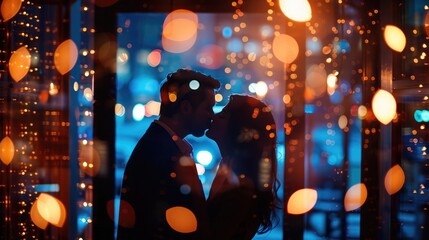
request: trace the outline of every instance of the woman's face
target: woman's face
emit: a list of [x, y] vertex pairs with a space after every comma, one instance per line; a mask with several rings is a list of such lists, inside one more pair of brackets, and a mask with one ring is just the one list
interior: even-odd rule
[[224, 141], [226, 141], [228, 132], [228, 126], [231, 114], [228, 105], [226, 105], [221, 112], [214, 115], [211, 125], [206, 133], [207, 136], [217, 142], [218, 146], [221, 147], [223, 143], [224, 144], [228, 144]]

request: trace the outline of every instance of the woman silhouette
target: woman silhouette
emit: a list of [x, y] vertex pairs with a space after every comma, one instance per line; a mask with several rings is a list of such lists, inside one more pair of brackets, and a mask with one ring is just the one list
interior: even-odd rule
[[208, 211], [212, 229], [213, 239], [252, 239], [256, 233], [264, 233], [270, 231], [273, 226], [273, 220], [277, 219], [275, 212], [277, 205], [277, 190], [279, 186], [279, 182], [276, 176], [277, 167], [276, 152], [276, 126], [269, 107], [256, 98], [242, 95], [231, 95], [229, 102], [220, 113], [216, 114], [210, 127], [206, 134], [210, 138], [216, 142], [221, 152], [222, 158], [211, 188], [208, 200]]

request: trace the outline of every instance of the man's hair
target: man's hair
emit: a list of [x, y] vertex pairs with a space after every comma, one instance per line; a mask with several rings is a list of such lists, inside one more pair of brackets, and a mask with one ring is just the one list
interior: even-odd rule
[[161, 103], [160, 115], [170, 117], [177, 113], [179, 106], [184, 100], [188, 100], [194, 108], [195, 107], [205, 100], [207, 89], [212, 90], [217, 90], [220, 86], [220, 82], [212, 77], [190, 69], [178, 69], [176, 72], [168, 74], [160, 89]]

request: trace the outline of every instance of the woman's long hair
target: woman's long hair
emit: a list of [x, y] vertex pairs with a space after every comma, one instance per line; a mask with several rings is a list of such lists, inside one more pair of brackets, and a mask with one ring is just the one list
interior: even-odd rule
[[230, 134], [229, 141], [229, 154], [232, 158], [231, 168], [237, 175], [242, 175], [251, 180], [256, 189], [257, 203], [256, 214], [262, 223], [257, 233], [264, 233], [269, 231], [273, 228], [274, 222], [278, 223], [278, 218], [275, 211], [279, 206], [277, 193], [280, 184], [277, 177], [276, 138], [276, 125], [270, 108], [258, 99], [249, 96], [241, 95], [231, 95], [228, 106], [230, 113], [228, 132]]

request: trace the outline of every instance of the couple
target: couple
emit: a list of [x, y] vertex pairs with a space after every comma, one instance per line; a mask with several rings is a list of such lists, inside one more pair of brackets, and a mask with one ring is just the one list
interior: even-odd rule
[[[153, 122], [137, 144], [126, 166], [122, 187], [119, 220], [118, 239], [195, 239], [199, 240], [250, 239], [257, 233], [264, 233], [272, 228], [275, 217], [278, 183], [276, 176], [277, 165], [275, 150], [276, 146], [275, 123], [269, 108], [260, 101], [252, 97], [239, 95], [231, 95], [229, 102], [221, 112], [214, 116], [213, 107], [215, 103], [215, 90], [220, 87], [220, 82], [214, 78], [192, 70], [181, 69], [169, 74], [161, 89], [161, 102], [160, 119]], [[205, 198], [192, 155], [192, 148], [183, 138], [190, 134], [200, 138], [205, 133], [218, 144], [222, 157], [207, 200]]]

